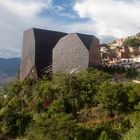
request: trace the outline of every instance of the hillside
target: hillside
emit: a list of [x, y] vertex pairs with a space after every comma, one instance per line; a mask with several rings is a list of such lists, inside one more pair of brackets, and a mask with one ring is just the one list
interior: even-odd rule
[[10, 58], [8, 59], [0, 58], [0, 71], [10, 74], [14, 74], [18, 71], [20, 63], [20, 58]]
[[132, 36], [129, 36], [115, 40], [111, 43], [109, 45], [113, 47], [119, 47], [123, 46], [134, 47], [139, 47], [140, 45], [140, 33], [137, 34]]
[[0, 127], [0, 139], [5, 139], [5, 135], [6, 136], [20, 140], [140, 140], [140, 122], [140, 85], [130, 82], [121, 83], [115, 82], [110, 81], [111, 75], [102, 71], [95, 69], [91, 69], [79, 73], [71, 74], [61, 73], [55, 74], [51, 79], [45, 78], [37, 80], [27, 79], [23, 81], [16, 81], [12, 83], [7, 85], [0, 94], [0, 120], [1, 118]]
[[4, 82], [10, 79], [12, 79], [16, 77], [19, 69], [20, 63], [20, 58], [10, 58], [8, 59], [0, 58], [0, 85]]

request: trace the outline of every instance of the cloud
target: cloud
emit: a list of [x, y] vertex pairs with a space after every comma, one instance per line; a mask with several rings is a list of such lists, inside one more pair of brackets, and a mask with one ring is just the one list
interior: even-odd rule
[[4, 6], [10, 11], [15, 14], [18, 15], [27, 17], [34, 16], [41, 12], [43, 10], [41, 9], [48, 8], [49, 8], [50, 4], [51, 6], [52, 0], [5, 0], [0, 2], [1, 6], [3, 5]]
[[47, 9], [49, 8], [51, 4], [51, 0], [3, 0], [1, 1], [0, 2], [0, 57], [5, 57], [3, 58], [12, 57], [19, 57], [21, 56], [22, 38], [23, 31], [27, 29], [27, 28], [36, 27], [46, 27], [50, 20], [46, 18], [42, 18], [38, 15], [45, 9]]
[[[23, 31], [27, 29], [32, 27], [49, 29], [61, 31], [66, 32], [78, 32], [92, 34], [99, 36], [103, 40], [104, 36], [108, 38], [112, 38], [112, 36], [121, 37], [127, 35], [134, 34], [139, 32], [140, 26], [140, 17], [139, 19], [140, 11], [140, 4], [139, 0], [80, 0], [70, 0], [64, 3], [60, 1], [56, 4], [54, 4], [54, 0], [0, 0], [0, 57], [21, 57], [22, 40], [23, 36], [22, 38]], [[70, 6], [70, 1], [73, 1], [71, 5]]]
[[[69, 5], [63, 5], [65, 4], [59, 5], [53, 5], [53, 0], [0, 0], [0, 57], [5, 57], [3, 58], [12, 57], [21, 57], [22, 41], [23, 35], [23, 31], [34, 27], [39, 28], [56, 30], [60, 31], [69, 32], [69, 24], [71, 23], [66, 23], [63, 19], [68, 18], [77, 18], [71, 13], [66, 11], [66, 7], [71, 9], [72, 10], [73, 9], [67, 6]], [[62, 21], [58, 18], [62, 17], [62, 20]], [[58, 15], [57, 20], [55, 17]], [[43, 12], [46, 15], [42, 15]], [[52, 15], [50, 16], [47, 15]]]
[[113, 35], [117, 37], [122, 37], [128, 35], [134, 34], [140, 31], [140, 17], [139, 19], [140, 12], [140, 1], [138, 0], [133, 0], [129, 1], [123, 0], [102, 0], [104, 1], [98, 0], [77, 0], [76, 5], [75, 3], [74, 9], [81, 18], [85, 18], [85, 17], [90, 19], [90, 26], [92, 31], [96, 32], [97, 35]]

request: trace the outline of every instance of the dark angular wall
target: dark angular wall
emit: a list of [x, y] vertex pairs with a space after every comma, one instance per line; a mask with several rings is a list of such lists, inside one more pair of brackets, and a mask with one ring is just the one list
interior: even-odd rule
[[101, 63], [100, 50], [99, 39], [94, 36], [92, 39], [92, 41], [89, 52], [89, 67], [99, 66]]
[[66, 35], [68, 34], [60, 32], [45, 30], [41, 29], [37, 29], [33, 28], [34, 29], [30, 29], [24, 32], [23, 43], [22, 57], [20, 71], [20, 75], [19, 77], [21, 81], [27, 77], [33, 77], [38, 78], [36, 77], [41, 77], [42, 74], [44, 74], [44, 69], [49, 66], [52, 65], [52, 51], [54, 47], [59, 40], [61, 38]]
[[89, 50], [89, 67], [92, 67], [97, 66], [101, 64], [100, 51], [99, 39], [96, 37], [92, 35], [81, 34], [77, 33], [77, 34], [86, 48]]
[[59, 40], [61, 38], [66, 35], [68, 34], [65, 33], [52, 31], [39, 29], [34, 29], [35, 43], [35, 63], [36, 69], [38, 76], [42, 76], [40, 75], [44, 74], [44, 69], [49, 66], [52, 65], [52, 51], [55, 46]]

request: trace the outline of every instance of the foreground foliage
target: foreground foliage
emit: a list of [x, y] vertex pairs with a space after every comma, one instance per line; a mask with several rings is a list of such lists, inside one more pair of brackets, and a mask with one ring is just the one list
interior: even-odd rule
[[93, 70], [88, 70], [77, 74], [73, 74], [59, 73], [53, 76], [51, 80], [46, 77], [37, 81], [30, 79], [23, 81], [16, 81], [7, 85], [1, 90], [0, 99], [0, 131], [1, 135], [5, 135], [13, 137], [23, 137], [29, 140], [92, 140], [90, 139], [99, 140], [127, 140], [131, 138], [131, 140], [136, 140], [140, 138], [140, 136], [138, 132], [140, 128], [140, 124], [138, 123], [140, 120], [140, 86], [136, 84], [130, 83], [115, 83], [111, 81], [111, 76], [108, 74], [101, 71]]

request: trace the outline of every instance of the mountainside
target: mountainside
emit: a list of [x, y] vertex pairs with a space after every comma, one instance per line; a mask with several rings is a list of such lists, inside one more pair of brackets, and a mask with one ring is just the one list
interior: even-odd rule
[[16, 77], [19, 69], [20, 63], [20, 58], [10, 58], [8, 59], [0, 58], [0, 85], [1, 85], [6, 81], [12, 79]]
[[140, 85], [132, 82], [123, 82], [119, 83], [111, 80], [112, 76], [111, 71], [108, 73], [104, 72], [105, 69], [100, 68], [103, 70], [92, 69], [86, 70], [82, 72], [76, 73], [61, 73], [53, 75], [50, 79], [46, 78], [38, 79], [39, 80], [27, 79], [24, 81], [16, 81], [11, 83], [6, 87], [0, 91], [0, 140], [12, 140], [12, 138], [23, 140], [84, 140], [140, 140], [140, 93]]
[[119, 47], [123, 46], [134, 47], [140, 47], [140, 33], [137, 34], [132, 36], [129, 36], [115, 40], [111, 43], [109, 45], [113, 47]]

